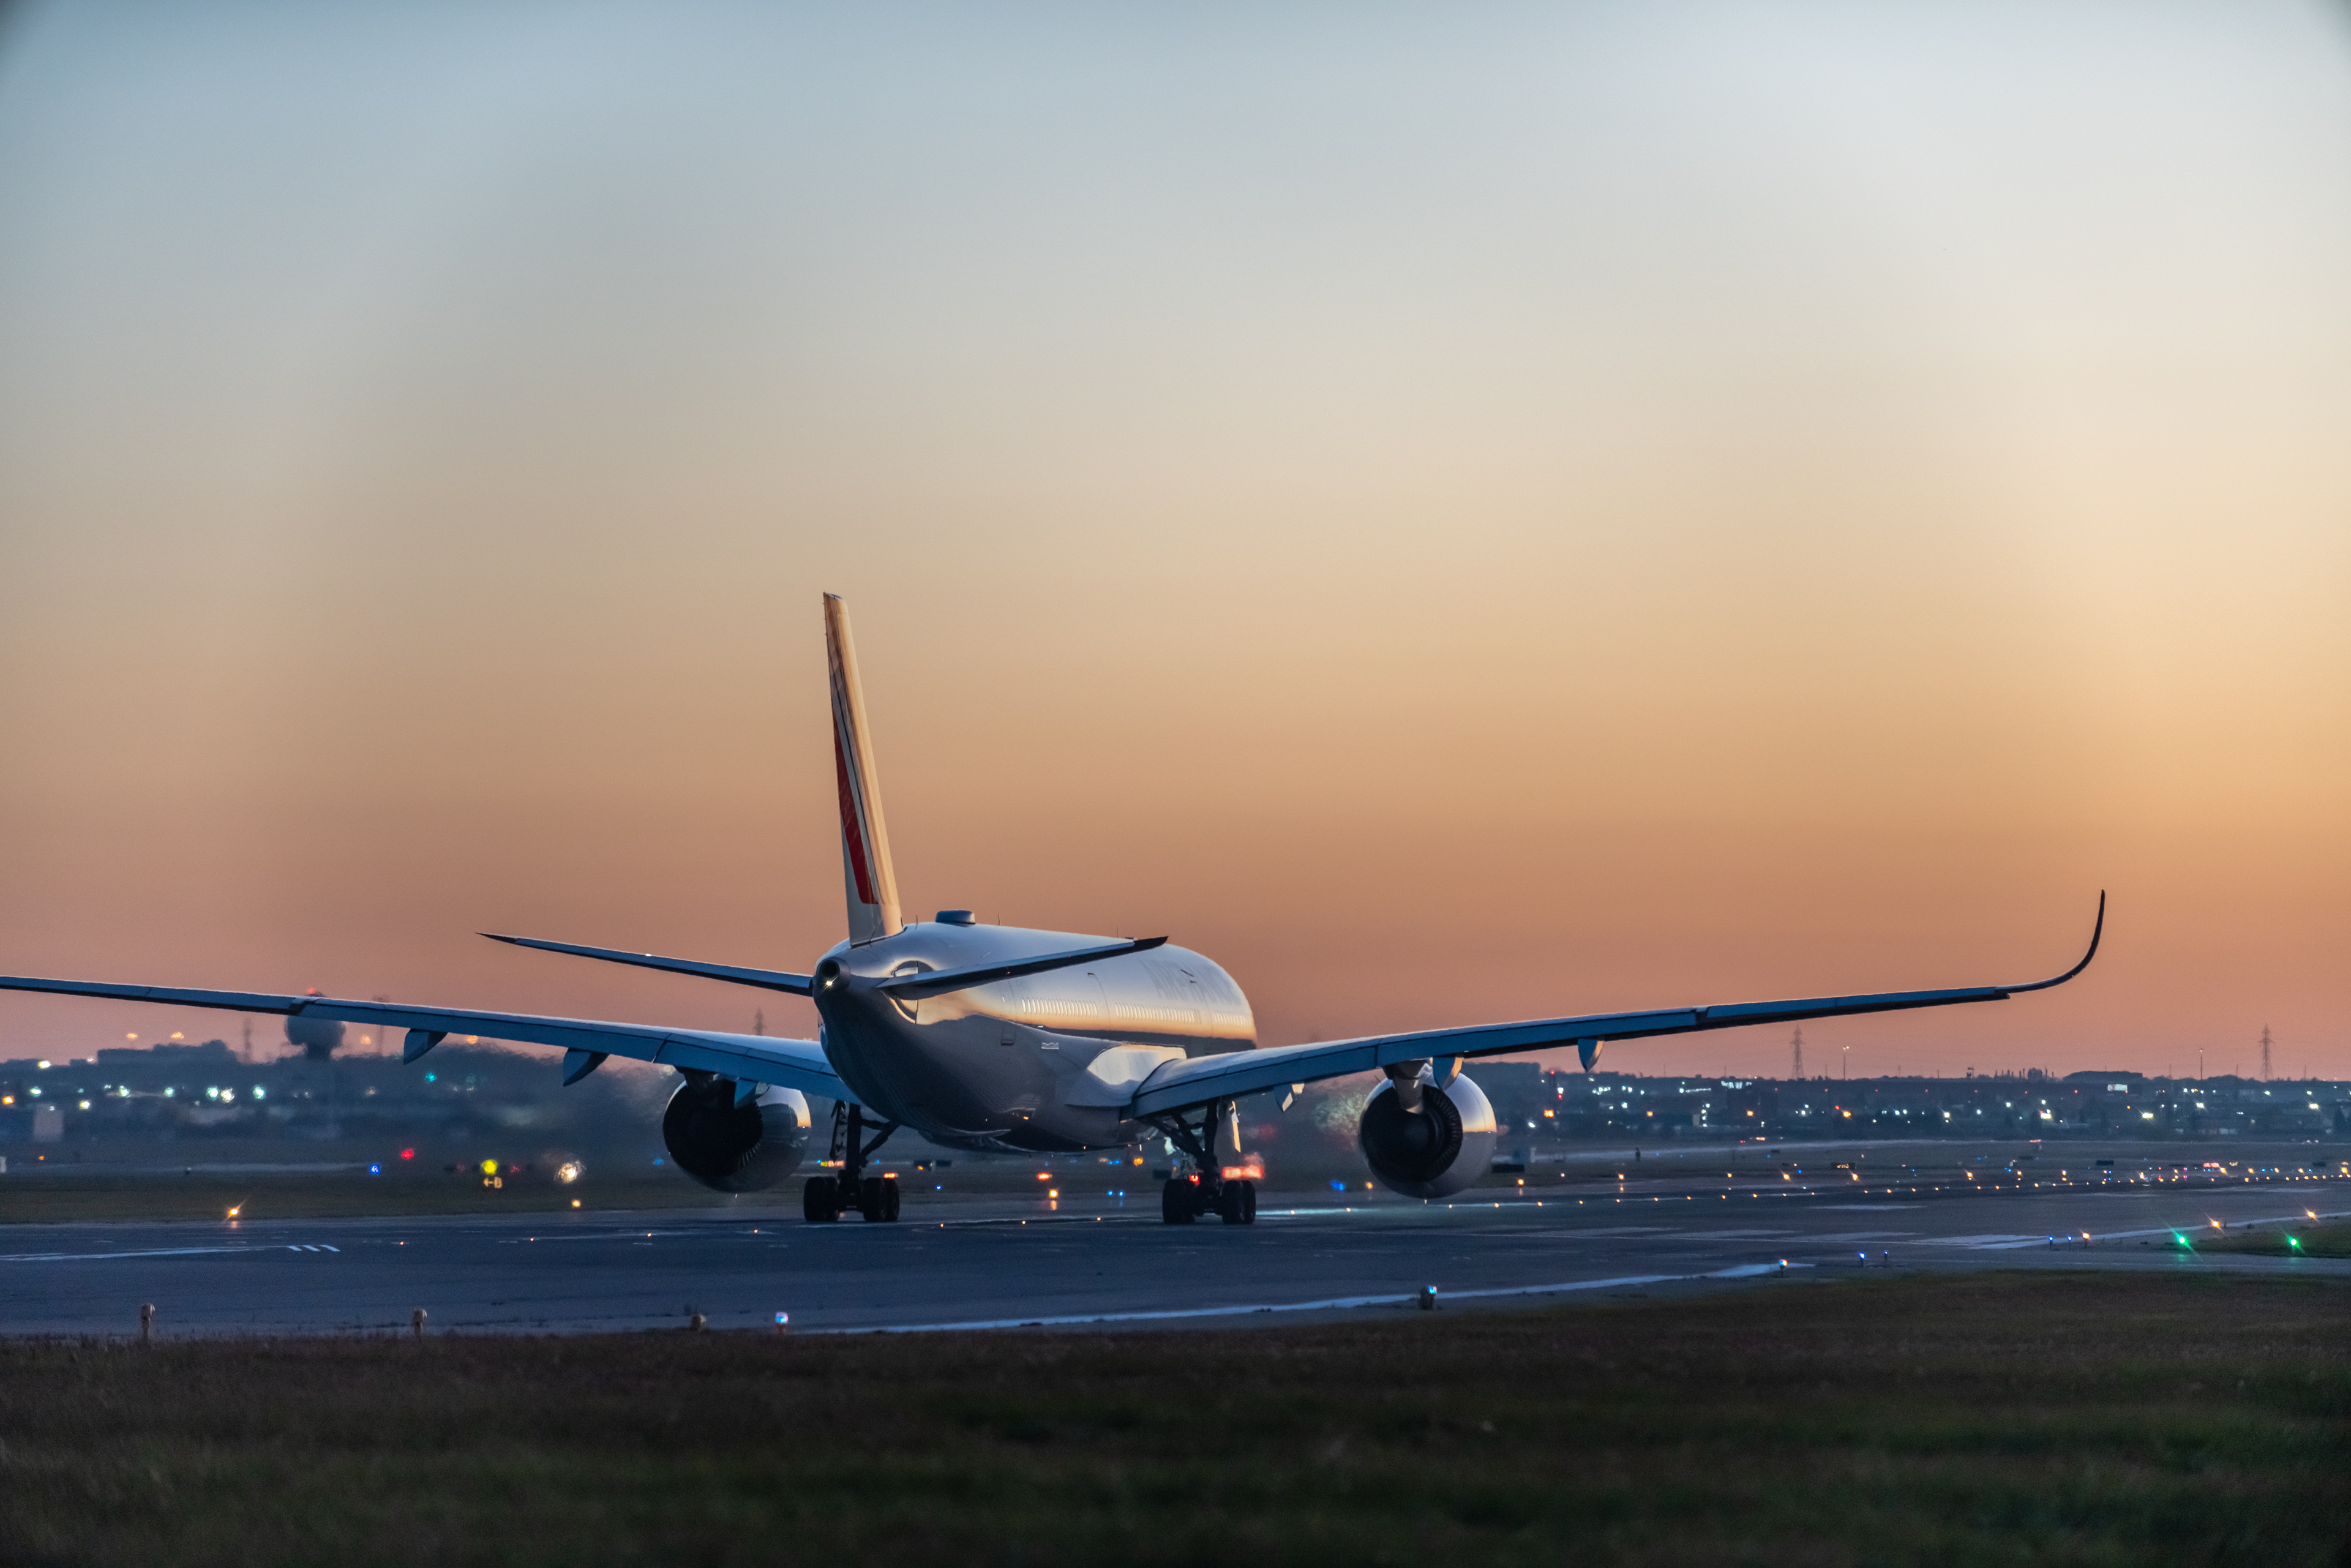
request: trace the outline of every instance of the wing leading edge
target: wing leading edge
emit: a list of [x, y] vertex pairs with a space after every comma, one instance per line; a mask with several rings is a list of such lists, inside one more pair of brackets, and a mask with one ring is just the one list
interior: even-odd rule
[[406, 1054], [411, 1061], [451, 1034], [462, 1034], [563, 1048], [568, 1053], [565, 1082], [575, 1082], [610, 1054], [715, 1074], [745, 1082], [763, 1082], [854, 1103], [818, 1042], [761, 1036], [319, 997], [198, 989], [0, 976], [0, 989], [108, 998], [219, 1009], [319, 1018], [411, 1031]]
[[2079, 963], [2057, 977], [2031, 983], [1723, 1005], [1462, 1027], [1217, 1055], [1168, 1062], [1141, 1084], [1127, 1109], [1132, 1116], [1155, 1115], [1275, 1087], [1319, 1081], [1420, 1060], [1489, 1056], [1573, 1045], [1582, 1048], [1588, 1069], [1604, 1040], [1996, 1000], [2063, 984], [2081, 973], [2095, 956], [2102, 935], [2105, 896], [2102, 891], [2091, 944]]

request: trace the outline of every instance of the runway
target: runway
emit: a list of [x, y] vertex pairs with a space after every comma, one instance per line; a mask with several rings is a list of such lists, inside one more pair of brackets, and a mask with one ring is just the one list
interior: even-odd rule
[[678, 1326], [698, 1311], [712, 1328], [766, 1327], [785, 1312], [793, 1333], [1062, 1324], [1217, 1325], [1399, 1308], [1432, 1285], [1447, 1309], [1889, 1268], [2278, 1269], [2351, 1279], [2351, 1262], [2189, 1255], [2170, 1236], [2351, 1210], [2343, 1181], [2303, 1179], [2249, 1185], [2122, 1186], [1962, 1195], [1721, 1192], [1673, 1184], [1525, 1198], [1480, 1191], [1447, 1206], [1391, 1200], [1264, 1206], [1255, 1227], [1164, 1227], [1153, 1200], [925, 1199], [910, 1192], [901, 1224], [809, 1226], [784, 1207], [549, 1217], [0, 1227], [0, 1333], [135, 1333], [141, 1303], [155, 1302], [160, 1333], [338, 1333], [405, 1330], [420, 1306], [432, 1332], [598, 1332]]

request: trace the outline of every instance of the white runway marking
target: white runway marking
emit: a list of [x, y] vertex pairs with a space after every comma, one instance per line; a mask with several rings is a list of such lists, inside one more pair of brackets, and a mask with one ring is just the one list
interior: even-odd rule
[[249, 1245], [205, 1247], [79, 1253], [51, 1253], [0, 1255], [0, 1263], [16, 1262], [49, 1262], [162, 1257], [256, 1251], [269, 1249]]
[[[2276, 1228], [2314, 1220], [2330, 1220], [2351, 1217], [2339, 1212], [2314, 1215], [2304, 1212], [2292, 1215], [2237, 1221], [2224, 1233], [2212, 1228], [2209, 1218], [2199, 1218], [2173, 1226], [2087, 1233], [2091, 1244], [2149, 1237], [2186, 1236], [2191, 1240], [2225, 1234], [2239, 1235], [2258, 1227]], [[2083, 1231], [2034, 1235], [2000, 1233], [1947, 1238], [1921, 1238], [1919, 1245], [1959, 1246], [1980, 1249], [2009, 1249], [2048, 1243], [2078, 1244], [2085, 1239]]]
[[[1412, 1303], [1419, 1298], [1415, 1293], [1354, 1296], [1299, 1302], [1030, 1317], [815, 1331], [820, 1333], [921, 1333], [1182, 1320], [1281, 1312], [1338, 1310]], [[1699, 1274], [1653, 1274], [1522, 1287], [1462, 1290], [1442, 1293], [1440, 1301], [1543, 1295], [1692, 1281], [1752, 1278], [1811, 1265], [1772, 1262], [1746, 1265]]]
[[[1691, 1239], [1771, 1239], [1797, 1236], [1801, 1233], [1782, 1229], [1735, 1228], [1736, 1229], [1695, 1230], [1677, 1233], [1682, 1237]], [[1574, 1234], [1590, 1234], [1588, 1231]]]

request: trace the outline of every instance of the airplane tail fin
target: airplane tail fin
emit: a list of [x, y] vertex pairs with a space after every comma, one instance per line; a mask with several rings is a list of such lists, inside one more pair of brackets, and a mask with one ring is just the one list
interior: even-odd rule
[[868, 719], [857, 671], [845, 604], [837, 595], [826, 594], [823, 600], [841, 817], [850, 941], [858, 946], [893, 935], [901, 928], [900, 907], [890, 858]]

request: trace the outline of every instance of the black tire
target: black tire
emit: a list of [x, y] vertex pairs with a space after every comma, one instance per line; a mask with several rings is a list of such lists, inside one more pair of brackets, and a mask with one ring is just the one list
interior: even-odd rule
[[896, 1222], [900, 1218], [902, 1196], [899, 1182], [884, 1178], [883, 1185], [885, 1205], [884, 1220], [890, 1222]]
[[808, 1178], [803, 1192], [803, 1212], [805, 1220], [813, 1223], [831, 1222], [838, 1218], [838, 1188], [835, 1177], [819, 1176]]
[[886, 1209], [887, 1198], [883, 1190], [887, 1184], [879, 1176], [867, 1176], [861, 1180], [857, 1196], [857, 1207], [862, 1216], [869, 1222], [881, 1222], [887, 1218]]
[[1246, 1200], [1244, 1183], [1235, 1180], [1223, 1183], [1217, 1195], [1215, 1208], [1223, 1223], [1229, 1225], [1248, 1224], [1244, 1207]]
[[1257, 1212], [1257, 1195], [1253, 1180], [1238, 1183], [1241, 1190], [1240, 1209], [1241, 1217], [1238, 1222], [1244, 1225], [1254, 1225]]
[[1171, 1225], [1189, 1225], [1195, 1221], [1195, 1188], [1192, 1181], [1180, 1177], [1170, 1177], [1162, 1184], [1162, 1215], [1164, 1223]]

